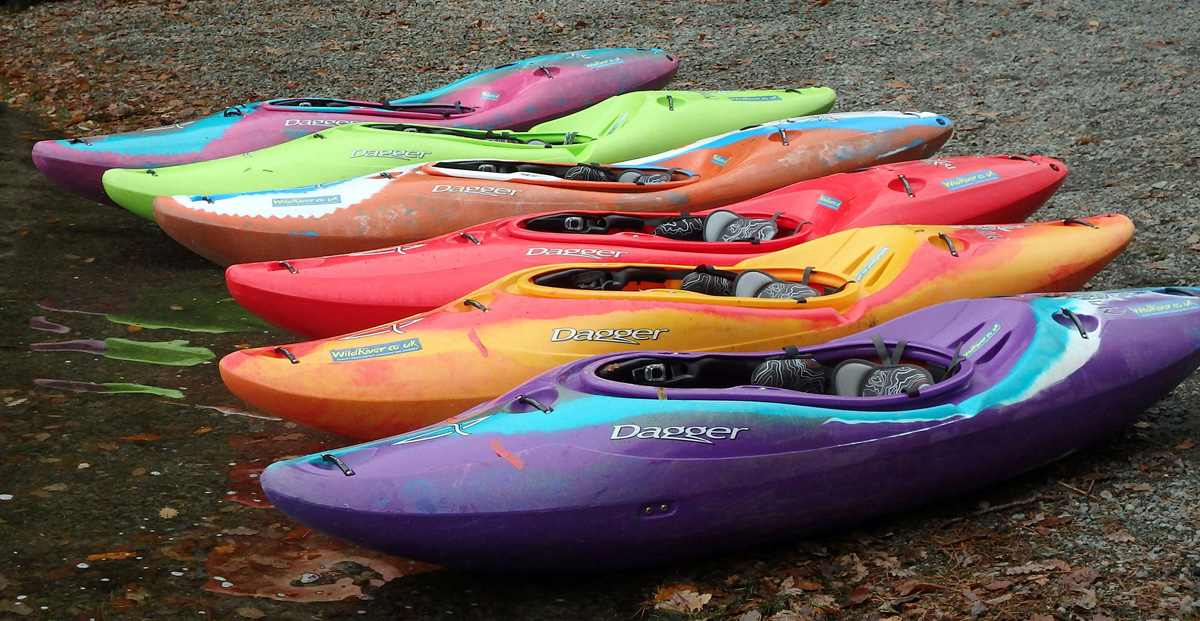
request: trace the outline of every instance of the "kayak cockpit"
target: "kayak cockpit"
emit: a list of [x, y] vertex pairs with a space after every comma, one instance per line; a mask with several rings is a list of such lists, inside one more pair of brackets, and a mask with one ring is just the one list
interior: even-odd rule
[[794, 235], [812, 223], [787, 217], [783, 213], [742, 215], [726, 210], [718, 210], [703, 216], [684, 213], [658, 216], [612, 213], [565, 212], [533, 217], [514, 222], [514, 228], [526, 231], [570, 235], [608, 236], [625, 233], [632, 233], [679, 241], [719, 243], [735, 242], [757, 244]]
[[534, 286], [559, 290], [597, 292], [603, 291], [622, 292], [682, 292], [696, 294], [715, 300], [726, 298], [754, 298], [766, 300], [785, 300], [797, 303], [803, 303], [845, 292], [853, 283], [833, 274], [817, 272], [811, 266], [801, 270], [754, 270], [732, 271], [702, 265], [693, 269], [638, 266], [608, 268], [572, 268], [550, 271], [532, 276], [530, 280]]
[[[518, 182], [557, 187], [564, 189], [629, 193], [669, 190], [700, 180], [697, 174], [681, 169], [646, 166], [637, 167], [621, 166], [603, 166], [595, 164], [564, 164], [499, 160], [454, 160], [426, 164], [421, 171], [431, 175], [483, 180]], [[557, 135], [563, 142], [557, 144], [568, 145], [591, 139], [579, 136], [546, 134], [541, 136], [551, 141]], [[555, 145], [538, 139], [531, 134], [520, 134], [526, 145]], [[515, 138], [511, 135], [496, 134], [494, 139], [510, 141]]]
[[[361, 126], [367, 129], [452, 137], [491, 142], [507, 143], [512, 145], [545, 148], [579, 145], [592, 142], [593, 138], [573, 132], [559, 133], [514, 132], [506, 130], [478, 130], [442, 127], [401, 123], [366, 123]], [[453, 161], [451, 162], [439, 162], [436, 166], [453, 168], [463, 162]], [[509, 165], [514, 162], [502, 162]]]
[[869, 342], [826, 348], [815, 348], [802, 352], [794, 347], [785, 348], [782, 353], [745, 355], [717, 354], [670, 354], [632, 357], [600, 366], [587, 378], [602, 380], [593, 383], [601, 392], [660, 399], [766, 400], [801, 403], [826, 407], [861, 407], [866, 403], [881, 405], [910, 403], [915, 399], [950, 393], [965, 388], [975, 366], [959, 351], [949, 352], [939, 348], [903, 341], [885, 342], [876, 334]]
[[267, 106], [285, 109], [292, 111], [311, 111], [315, 112], [344, 111], [355, 109], [386, 113], [397, 113], [419, 115], [427, 115], [432, 118], [449, 118], [475, 113], [477, 108], [462, 105], [458, 102], [450, 103], [404, 103], [372, 102], [319, 98], [293, 98], [268, 101]]

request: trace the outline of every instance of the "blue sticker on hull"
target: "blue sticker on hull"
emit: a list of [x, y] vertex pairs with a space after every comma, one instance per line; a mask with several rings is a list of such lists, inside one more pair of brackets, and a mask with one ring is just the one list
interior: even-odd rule
[[357, 360], [390, 356], [418, 351], [422, 349], [419, 339], [414, 338], [405, 340], [370, 346], [363, 346], [330, 351], [331, 358], [335, 362]]
[[995, 171], [988, 169], [945, 180], [940, 183], [950, 191], [953, 191], [1002, 179]]
[[838, 210], [842, 204], [842, 201], [832, 197], [822, 194], [819, 198], [817, 202], [820, 205], [834, 210]]

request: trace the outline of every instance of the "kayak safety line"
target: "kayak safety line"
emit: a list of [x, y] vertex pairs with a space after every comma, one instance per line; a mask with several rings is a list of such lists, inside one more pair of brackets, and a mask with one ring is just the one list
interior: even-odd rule
[[1065, 225], [1076, 224], [1087, 226], [1094, 229], [1100, 229], [1096, 225], [1086, 221], [1074, 218], [1063, 219], [1062, 223]]
[[274, 351], [283, 355], [293, 364], [299, 364], [300, 362], [290, 351], [280, 345], [279, 347], [274, 347]]
[[286, 261], [278, 261], [278, 265], [287, 269], [290, 273], [295, 274], [299, 272], [288, 262]]
[[902, 183], [906, 193], [910, 197], [916, 197], [912, 189], [910, 184], [905, 175], [899, 173], [898, 177], [901, 182]]
[[241, 117], [245, 115], [240, 108], [236, 107], [228, 107], [223, 113], [223, 117], [230, 117], [234, 116]]
[[515, 401], [532, 407], [544, 413], [549, 413], [553, 412], [553, 408], [545, 405], [533, 398], [525, 395], [518, 395], [515, 399]]
[[1087, 332], [1080, 319], [1073, 311], [1066, 307], [1062, 307], [1061, 312], [1073, 322], [1083, 339], [1089, 339]]
[[477, 238], [471, 234], [466, 232], [460, 232], [458, 236], [462, 238], [468, 239], [476, 245], [480, 245], [481, 241]]
[[1192, 297], [1200, 297], [1200, 295], [1188, 289], [1180, 287], [1166, 287], [1162, 290], [1167, 294], [1176, 295], [1180, 295]]
[[326, 136], [325, 136], [318, 132], [313, 134], [314, 137], [320, 139], [326, 139]]
[[69, 144], [82, 144], [85, 146], [90, 146], [91, 143], [87, 142], [84, 138], [74, 137], [69, 140]]
[[345, 476], [354, 476], [355, 472], [337, 456], [329, 453], [322, 453], [321, 456], [322, 460], [329, 463], [332, 463], [340, 469]]
[[1021, 160], [1036, 164], [1036, 162], [1029, 157], [1022, 155], [1009, 155], [1008, 158], [1015, 160]]
[[959, 255], [950, 237], [943, 233], [938, 233], [939, 238], [946, 244], [949, 251], [953, 257], [957, 258]]
[[392, 179], [395, 177], [386, 171], [383, 171], [379, 173], [381, 178]]
[[489, 312], [490, 309], [482, 303], [472, 299], [465, 299], [463, 302], [464, 305], [472, 306], [484, 312]]

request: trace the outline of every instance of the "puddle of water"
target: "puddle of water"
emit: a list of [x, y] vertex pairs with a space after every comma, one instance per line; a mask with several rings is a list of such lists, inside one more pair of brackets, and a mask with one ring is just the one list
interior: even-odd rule
[[62, 334], [69, 333], [72, 329], [67, 326], [49, 321], [43, 316], [35, 316], [30, 319], [29, 324], [29, 328], [35, 330], [51, 332]]
[[205, 570], [210, 577], [204, 589], [213, 593], [251, 596], [293, 602], [324, 602], [366, 598], [386, 582], [401, 576], [418, 574], [436, 570], [438, 566], [407, 560], [353, 547], [304, 527], [298, 527], [286, 533], [271, 528], [260, 530], [242, 528], [229, 531], [235, 536], [223, 537], [224, 544], [215, 547], [206, 559]]

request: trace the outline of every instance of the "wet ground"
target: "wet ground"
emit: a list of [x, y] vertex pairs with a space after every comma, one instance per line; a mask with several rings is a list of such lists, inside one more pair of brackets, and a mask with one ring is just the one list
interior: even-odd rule
[[[222, 270], [175, 244], [153, 225], [121, 210], [90, 203], [58, 190], [39, 175], [28, 157], [33, 140], [58, 137], [36, 131], [32, 120], [0, 107], [0, 154], [5, 176], [0, 182], [0, 255], [4, 269], [0, 273], [0, 605], [0, 615], [53, 619], [201, 617], [220, 618], [404, 618], [452, 616], [456, 618], [628, 618], [656, 580], [647, 576], [610, 577], [600, 582], [474, 576], [349, 547], [293, 523], [266, 502], [256, 482], [258, 472], [274, 459], [346, 444], [334, 438], [263, 417], [223, 389], [215, 361], [234, 349], [291, 339], [248, 316], [227, 296]], [[131, 348], [127, 342], [160, 344], [156, 349]]]

